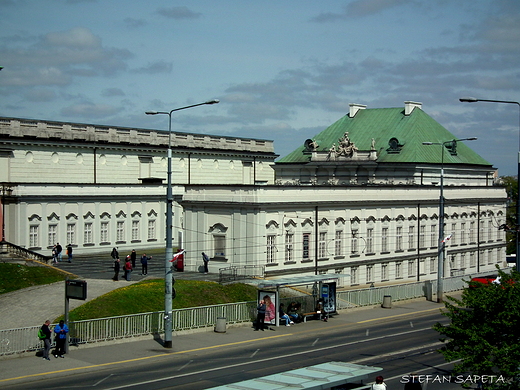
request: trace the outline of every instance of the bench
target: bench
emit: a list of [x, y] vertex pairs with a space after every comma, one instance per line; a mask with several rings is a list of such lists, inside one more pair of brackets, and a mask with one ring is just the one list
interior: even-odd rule
[[306, 322], [307, 321], [307, 317], [313, 317], [313, 318], [318, 314], [315, 310], [314, 312], [303, 313], [301, 314], [303, 317], [303, 322]]

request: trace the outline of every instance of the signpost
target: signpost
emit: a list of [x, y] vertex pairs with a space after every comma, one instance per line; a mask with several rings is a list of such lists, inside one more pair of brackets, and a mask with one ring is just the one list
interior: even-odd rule
[[[69, 321], [69, 299], [87, 300], [87, 282], [78, 280], [68, 280], [68, 277], [65, 281], [65, 322], [70, 328]], [[67, 336], [65, 346], [65, 353], [69, 353], [69, 335], [67, 332]]]

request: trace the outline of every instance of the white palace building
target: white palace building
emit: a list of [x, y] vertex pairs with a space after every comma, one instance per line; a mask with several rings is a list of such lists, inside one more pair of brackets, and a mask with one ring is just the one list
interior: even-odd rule
[[[496, 169], [471, 149], [471, 142], [460, 140], [424, 112], [420, 103], [405, 102], [404, 107], [371, 109], [359, 104], [351, 104], [348, 114], [309, 140], [303, 140], [292, 153], [277, 160], [272, 141], [266, 140], [171, 132], [174, 207], [173, 247], [185, 249], [185, 270], [196, 271], [201, 264], [201, 251], [210, 255], [210, 273], [229, 267], [261, 269], [264, 275], [270, 277], [301, 274], [351, 274], [339, 284], [365, 286], [374, 283], [436, 279], [439, 242], [439, 212], [441, 175], [445, 202], [444, 214], [445, 252], [444, 276], [490, 271], [505, 263], [505, 232], [499, 229], [506, 219], [506, 190], [495, 183]], [[116, 245], [121, 252], [165, 247], [165, 223], [168, 132], [162, 131], [2, 117], [0, 121], [0, 163], [2, 240], [33, 251], [48, 255], [55, 242], [72, 245], [75, 253], [107, 253]]]

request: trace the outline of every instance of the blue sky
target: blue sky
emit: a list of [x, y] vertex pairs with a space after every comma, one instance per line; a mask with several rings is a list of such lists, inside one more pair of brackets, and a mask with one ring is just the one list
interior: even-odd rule
[[496, 167], [501, 175], [516, 175], [519, 144], [519, 107], [512, 104], [478, 103], [459, 103], [459, 97], [471, 96], [483, 99], [520, 101], [520, 0], [354, 0], [338, 1], [158, 0], [0, 0], [0, 90], [0, 116], [159, 129], [168, 129], [167, 116], [148, 116], [143, 113], [150, 110], [164, 111], [217, 98], [221, 104], [180, 111], [173, 115], [172, 131], [215, 134], [275, 140], [275, 153], [285, 155], [347, 113], [349, 103], [366, 104], [369, 108], [402, 106], [408, 100], [422, 102], [424, 110], [458, 137], [479, 137], [470, 146]]

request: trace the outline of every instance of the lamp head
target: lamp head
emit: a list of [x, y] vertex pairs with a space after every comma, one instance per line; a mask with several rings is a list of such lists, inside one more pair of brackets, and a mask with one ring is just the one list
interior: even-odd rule
[[217, 104], [219, 103], [219, 99], [215, 99], [207, 101], [204, 103], [210, 105], [213, 104]]
[[464, 97], [459, 99], [460, 102], [467, 102], [471, 103], [472, 102], [476, 102], [480, 101], [476, 98], [472, 97]]
[[156, 111], [146, 111], [145, 114], [148, 115], [155, 115], [159, 113]]

